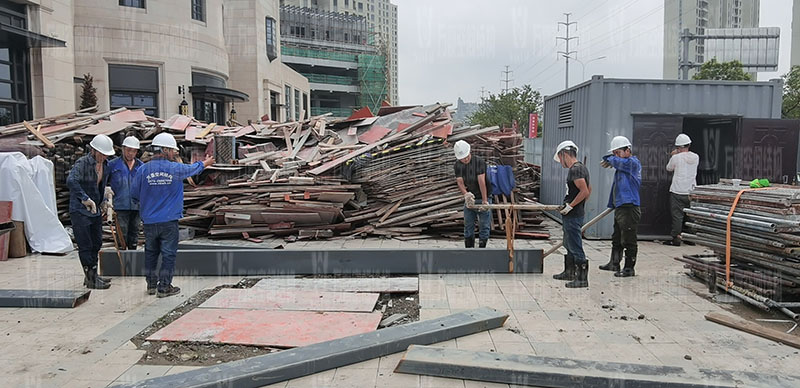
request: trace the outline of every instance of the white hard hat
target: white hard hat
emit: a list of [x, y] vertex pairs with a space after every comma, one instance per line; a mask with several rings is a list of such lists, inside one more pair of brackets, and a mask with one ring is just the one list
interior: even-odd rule
[[631, 143], [630, 142], [626, 137], [622, 136], [617, 136], [612, 139], [612, 140], [610, 144], [610, 148], [608, 152], [610, 153], [618, 149], [627, 147], [631, 147]]
[[162, 132], [155, 136], [151, 144], [152, 146], [165, 148], [178, 149], [177, 144], [175, 138], [171, 134]]
[[675, 146], [686, 146], [690, 144], [691, 144], [691, 140], [689, 136], [685, 134], [681, 133], [676, 138], [675, 142]]
[[578, 148], [577, 146], [573, 141], [569, 140], [565, 140], [558, 145], [553, 158], [555, 162], [560, 162], [559, 156], [558, 156], [561, 151], [570, 148], [574, 149], [576, 153], [578, 152]]
[[466, 158], [470, 153], [471, 147], [465, 140], [460, 140], [455, 143], [454, 148], [455, 157], [459, 160]]
[[137, 138], [132, 136], [127, 136], [123, 141], [122, 146], [125, 147], [135, 149], [139, 150], [140, 146], [140, 142]]
[[110, 156], [115, 154], [113, 147], [113, 142], [109, 136], [102, 134], [98, 134], [91, 140], [90, 145], [93, 149], [107, 156]]

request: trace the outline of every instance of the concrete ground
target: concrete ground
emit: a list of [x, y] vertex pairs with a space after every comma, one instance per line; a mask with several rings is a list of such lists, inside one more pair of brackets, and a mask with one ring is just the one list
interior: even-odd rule
[[[593, 360], [730, 369], [779, 374], [797, 374], [798, 350], [703, 320], [705, 313], [731, 307], [711, 301], [704, 285], [689, 278], [675, 256], [704, 251], [698, 247], [670, 247], [648, 242], [641, 243], [636, 278], [619, 279], [596, 268], [607, 261], [610, 241], [584, 241], [591, 268], [589, 289], [568, 289], [550, 276], [563, 268], [560, 253], [546, 259], [544, 274], [428, 275], [420, 276], [421, 319], [428, 319], [479, 306], [491, 306], [511, 315], [504, 327], [438, 344], [444, 347]], [[146, 295], [142, 278], [114, 278], [112, 289], [93, 291], [88, 301], [75, 309], [0, 308], [0, 374], [8, 387], [101, 387], [184, 371], [192, 367], [137, 365], [144, 351], [137, 350], [129, 339], [199, 290], [238, 282], [240, 278], [184, 277], [174, 279], [183, 291], [180, 296], [161, 299]], [[504, 385], [393, 373], [401, 353], [273, 385], [283, 387], [508, 387]], [[82, 289], [82, 275], [75, 252], [63, 257], [35, 255], [0, 263], [0, 289]], [[459, 247], [461, 241], [427, 240], [401, 242], [396, 240], [352, 239], [286, 244], [286, 249]], [[517, 247], [547, 248], [551, 241], [517, 241]], [[490, 241], [490, 247], [504, 248], [505, 242], [499, 239]]]

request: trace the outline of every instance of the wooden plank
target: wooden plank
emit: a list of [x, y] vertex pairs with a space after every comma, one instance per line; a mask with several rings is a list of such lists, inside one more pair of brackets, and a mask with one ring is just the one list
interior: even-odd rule
[[199, 133], [196, 137], [197, 138], [201, 139], [207, 136], [214, 128], [217, 124], [218, 123], [211, 123], [207, 125], [203, 131]]
[[312, 129], [309, 128], [296, 144], [294, 148], [289, 156], [290, 159], [294, 159], [297, 155], [300, 150], [304, 145], [308, 138], [312, 132]]
[[402, 204], [403, 200], [404, 199], [401, 199], [395, 203], [395, 205], [390, 208], [381, 218], [378, 222], [379, 224], [384, 222], [393, 212], [397, 210], [398, 207]]
[[125, 121], [111, 121], [103, 120], [95, 124], [75, 131], [75, 133], [83, 135], [90, 135], [92, 136], [100, 134], [111, 135], [126, 129], [134, 125]]
[[764, 374], [738, 370], [719, 370], [703, 368], [583, 360], [455, 349], [416, 345], [411, 345], [397, 366], [394, 372], [508, 384], [542, 387], [585, 387], [589, 388], [612, 387], [660, 388], [783, 387], [797, 387], [800, 382], [800, 378], [795, 376]]
[[23, 124], [27, 130], [31, 133], [48, 148], [55, 148], [55, 147], [54, 143], [49, 140], [48, 138], [38, 131], [31, 126], [27, 121], [23, 121]]
[[800, 349], [800, 337], [762, 326], [753, 322], [748, 321], [720, 313], [711, 312], [705, 315], [705, 319], [726, 326], [746, 332], [751, 334], [787, 345], [796, 348]]

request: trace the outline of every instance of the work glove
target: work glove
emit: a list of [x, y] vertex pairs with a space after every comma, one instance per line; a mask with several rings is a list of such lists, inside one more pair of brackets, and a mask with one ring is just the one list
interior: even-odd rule
[[473, 207], [475, 204], [475, 199], [474, 194], [470, 193], [472, 192], [468, 192], [464, 194], [464, 198], [465, 204], [468, 208]]
[[101, 214], [104, 215], [106, 215], [107, 214], [110, 207], [110, 202], [108, 201], [102, 201], [100, 205]]
[[567, 203], [566, 202], [560, 210], [560, 212], [562, 215], [566, 215], [574, 208], [569, 204]]
[[91, 198], [87, 198], [87, 199], [81, 202], [86, 208], [90, 213], [95, 214], [97, 213], [97, 207], [95, 203]]
[[110, 202], [115, 194], [111, 187], [106, 187], [104, 193], [104, 198], [105, 200]]
[[604, 168], [611, 168], [611, 164], [605, 160], [603, 160], [600, 162], [600, 166]]

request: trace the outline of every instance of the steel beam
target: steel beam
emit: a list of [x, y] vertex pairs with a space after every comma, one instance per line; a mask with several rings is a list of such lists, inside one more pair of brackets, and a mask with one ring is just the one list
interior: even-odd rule
[[430, 344], [501, 327], [509, 316], [490, 308], [484, 307], [434, 319], [386, 328], [371, 332], [236, 361], [142, 381], [121, 387], [191, 387], [195, 388], [214, 387], [244, 388], [264, 386], [348, 365], [403, 351], [413, 344]]
[[710, 369], [580, 360], [452, 349], [412, 345], [398, 364], [395, 372], [491, 382], [541, 387], [566, 387], [601, 388], [614, 387], [637, 388], [694, 388], [725, 387], [800, 387], [800, 378], [795, 376], [775, 375], [737, 371], [714, 370]]
[[[174, 276], [235, 276], [341, 274], [360, 275], [391, 275], [461, 273], [508, 273], [508, 251], [504, 249], [415, 249], [329, 250], [224, 249], [206, 249], [202, 250], [178, 250]], [[124, 276], [144, 276], [145, 251], [121, 251], [121, 261], [114, 249], [101, 252], [101, 274], [107, 276], [122, 276], [120, 265], [124, 265]], [[518, 273], [543, 273], [542, 249], [522, 249], [514, 251], [514, 271]]]
[[5, 289], [0, 291], [0, 307], [46, 308], [73, 308], [87, 300], [90, 295], [90, 290], [31, 290]]

